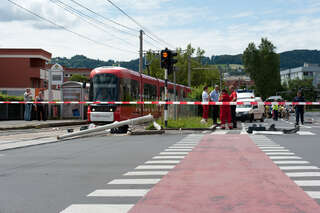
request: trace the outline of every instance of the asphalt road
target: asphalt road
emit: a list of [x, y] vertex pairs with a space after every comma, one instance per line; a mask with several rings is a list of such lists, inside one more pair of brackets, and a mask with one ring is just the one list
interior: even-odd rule
[[[108, 204], [130, 204], [135, 203], [142, 197], [88, 197], [88, 195], [98, 189], [122, 189], [135, 188], [130, 185], [107, 185], [111, 180], [122, 178], [125, 173], [135, 170], [137, 166], [142, 165], [172, 145], [190, 136], [175, 132], [174, 134], [141, 136], [126, 136], [120, 135], [91, 137], [79, 139], [67, 140], [61, 142], [4, 151], [0, 151], [0, 213], [43, 213], [60, 212], [74, 204], [80, 203], [93, 204], [101, 203]], [[302, 134], [280, 135], [267, 135], [263, 136], [276, 144], [288, 149], [303, 160], [308, 162], [313, 166], [320, 167], [320, 145], [318, 137], [320, 133], [320, 122], [311, 124], [307, 124], [301, 127]], [[274, 123], [277, 128], [293, 128], [294, 124], [293, 115], [289, 121], [280, 120], [276, 121], [267, 118], [264, 123], [254, 122], [267, 127]], [[242, 125], [238, 125], [239, 129], [230, 131], [217, 130], [214, 134], [242, 134], [251, 123], [246, 123]], [[40, 130], [16, 130], [5, 134], [34, 134]], [[320, 191], [320, 186], [300, 186], [305, 191]], [[155, 184], [140, 184], [138, 189], [149, 189]], [[310, 180], [310, 177], [296, 177], [290, 179], [297, 181]], [[155, 175], [151, 177], [161, 179], [164, 175]], [[320, 177], [312, 177], [312, 180], [320, 181]], [[212, 134], [209, 132], [202, 132], [199, 137], [206, 134]], [[139, 178], [151, 178], [146, 175]], [[318, 116], [313, 118], [319, 121]], [[320, 199], [315, 200], [320, 204]], [[306, 170], [302, 172], [312, 172]]]
[[88, 199], [86, 195], [98, 188], [104, 188], [105, 184], [140, 165], [182, 138], [182, 135], [169, 135], [165, 136], [119, 136], [101, 137], [78, 139], [45, 145], [0, 152], [0, 213], [41, 213], [60, 212], [72, 203], [94, 203], [103, 201], [105, 203], [127, 203], [136, 202], [138, 198], [122, 199], [117, 198], [115, 199], [102, 198]]

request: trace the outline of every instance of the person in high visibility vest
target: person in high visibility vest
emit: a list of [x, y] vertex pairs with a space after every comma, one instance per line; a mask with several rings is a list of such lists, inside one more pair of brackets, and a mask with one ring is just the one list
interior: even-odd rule
[[278, 104], [274, 104], [272, 107], [273, 111], [273, 119], [277, 121], [278, 119], [278, 108], [279, 110]]

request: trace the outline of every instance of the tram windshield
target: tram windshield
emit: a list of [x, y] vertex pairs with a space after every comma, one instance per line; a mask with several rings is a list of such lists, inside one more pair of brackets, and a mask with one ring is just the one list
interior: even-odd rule
[[102, 73], [104, 74], [98, 74], [94, 76], [91, 80], [90, 93], [90, 99], [93, 101], [117, 101], [118, 99], [118, 79], [115, 75], [107, 73]]

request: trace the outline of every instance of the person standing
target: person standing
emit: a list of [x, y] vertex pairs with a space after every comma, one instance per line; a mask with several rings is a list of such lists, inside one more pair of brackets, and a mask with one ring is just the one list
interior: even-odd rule
[[[299, 125], [299, 116], [300, 118], [301, 123], [303, 126], [304, 122], [304, 105], [296, 105], [295, 107], [296, 121], [296, 125]], [[299, 91], [298, 90], [297, 95], [294, 99], [293, 102], [305, 102], [305, 100], [303, 96], [302, 97], [302, 93], [303, 92]]]
[[[231, 122], [231, 116], [230, 109], [230, 105], [222, 105], [220, 109], [220, 115], [221, 125], [221, 129], [225, 129], [225, 123], [227, 120], [227, 124], [229, 127], [229, 129], [232, 129]], [[226, 89], [223, 89], [219, 99], [220, 102], [230, 102], [230, 97], [227, 92]]]
[[[207, 123], [208, 117], [209, 105], [202, 105], [203, 107], [203, 114], [202, 118], [201, 123]], [[209, 86], [205, 86], [203, 89], [202, 96], [202, 102], [209, 102], [208, 87]]]
[[[232, 105], [230, 106], [231, 110], [231, 117], [233, 125], [233, 128], [237, 128], [236, 112], [236, 105]], [[230, 96], [231, 102], [236, 102], [237, 100], [237, 94], [233, 85], [232, 84], [229, 88], [231, 93]]]
[[[219, 100], [219, 86], [217, 85], [215, 85], [215, 89], [210, 93], [210, 97], [211, 101], [216, 102], [220, 101]], [[213, 105], [212, 108], [212, 112], [213, 124], [217, 124], [217, 120], [219, 113], [218, 115], [219, 111], [219, 106], [217, 105]]]
[[[25, 106], [24, 116], [24, 120], [29, 121], [31, 121], [32, 104], [33, 103], [26, 103]], [[24, 94], [24, 100], [25, 102], [29, 102], [32, 101], [32, 94], [29, 88], [27, 88]]]
[[[37, 119], [40, 121], [41, 120], [45, 121], [46, 119], [45, 109], [45, 105], [42, 103], [38, 103], [36, 104], [37, 110]], [[41, 90], [36, 98], [36, 101], [39, 102], [43, 102], [44, 100], [44, 95], [42, 91]]]
[[273, 120], [277, 121], [278, 119], [278, 112], [279, 114], [278, 110], [279, 108], [278, 104], [274, 104], [272, 107], [273, 113]]

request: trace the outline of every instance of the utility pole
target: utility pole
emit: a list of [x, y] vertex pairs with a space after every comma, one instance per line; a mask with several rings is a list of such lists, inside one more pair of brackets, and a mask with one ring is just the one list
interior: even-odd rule
[[191, 87], [191, 57], [192, 56], [188, 55], [188, 86]]
[[[168, 99], [168, 68], [165, 68], [165, 100], [167, 103]], [[167, 129], [168, 123], [168, 104], [165, 104], [164, 109], [164, 114], [165, 126]]]
[[143, 70], [143, 30], [140, 30], [140, 37], [139, 35], [140, 40], [140, 44], [139, 59], [139, 73], [142, 74]]
[[[140, 30], [140, 37], [139, 35], [140, 43], [139, 60], [139, 72], [141, 76], [143, 72], [143, 30]], [[142, 84], [142, 77], [140, 77], [140, 101], [143, 101], [143, 97]], [[141, 116], [143, 113], [143, 106], [142, 104], [140, 108], [141, 112]]]

